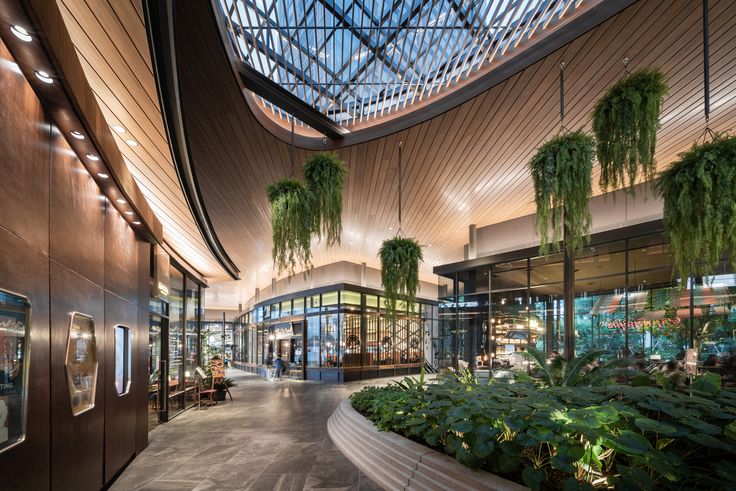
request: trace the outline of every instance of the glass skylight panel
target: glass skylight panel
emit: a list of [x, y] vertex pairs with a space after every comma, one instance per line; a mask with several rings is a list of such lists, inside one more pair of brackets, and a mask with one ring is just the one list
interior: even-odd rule
[[[436, 94], [491, 64], [503, 61], [520, 45], [580, 8], [587, 0], [316, 0], [219, 0], [226, 19], [231, 42], [238, 56], [250, 66], [340, 124], [345, 126], [393, 112]], [[273, 110], [281, 118], [290, 119], [284, 111]]]

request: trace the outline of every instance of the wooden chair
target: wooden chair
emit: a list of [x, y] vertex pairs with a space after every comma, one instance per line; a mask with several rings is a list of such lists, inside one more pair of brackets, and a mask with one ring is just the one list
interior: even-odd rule
[[215, 383], [216, 380], [213, 376], [211, 385], [208, 389], [205, 385], [206, 373], [198, 366], [195, 371], [195, 377], [197, 381], [196, 391], [195, 395], [198, 409], [201, 409], [201, 401], [203, 395], [208, 398], [208, 405], [217, 405]]

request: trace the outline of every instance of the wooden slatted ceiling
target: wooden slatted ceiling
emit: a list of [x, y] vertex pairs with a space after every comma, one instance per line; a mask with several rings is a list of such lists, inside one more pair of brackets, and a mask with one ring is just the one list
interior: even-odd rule
[[[203, 240], [185, 200], [171, 157], [159, 105], [140, 0], [57, 0], [61, 11], [90, 85], [94, 91], [106, 120], [110, 125], [119, 124], [129, 130], [123, 135], [116, 135], [120, 150], [150, 205], [163, 226], [166, 241], [194, 267], [211, 280], [226, 279], [227, 275], [212, 256]], [[137, 147], [131, 147], [124, 141], [128, 138], [133, 138], [141, 144]]]
[[[641, 0], [612, 19], [483, 94], [442, 115], [394, 135], [339, 150], [350, 170], [345, 189], [342, 246], [328, 250], [318, 245], [315, 251], [316, 265], [343, 260], [379, 265], [376, 256], [380, 242], [396, 233], [398, 141], [404, 141], [404, 232], [425, 244], [424, 278], [430, 279], [433, 265], [461, 260], [469, 223], [482, 226], [533, 213], [533, 190], [527, 164], [539, 144], [559, 131], [558, 66], [565, 61], [567, 128], [589, 127], [592, 105], [623, 72], [622, 58], [630, 57], [630, 70], [651, 65], [663, 68], [672, 87], [664, 105], [657, 157], [660, 170], [670, 163], [700, 135], [703, 129], [701, 3], [687, 0], [669, 1]], [[264, 190], [269, 182], [290, 175], [289, 147], [269, 134], [256, 121], [239, 94], [233, 77], [223, 75], [229, 69], [221, 47], [213, 42], [214, 27], [200, 21], [207, 15], [202, 5], [189, 1], [178, 12], [179, 27], [189, 35], [179, 39], [182, 95], [197, 172], [206, 205], [222, 243], [243, 272], [244, 281], [236, 287], [238, 301], [245, 301], [257, 287], [268, 283], [272, 275], [269, 212]], [[721, 131], [736, 127], [736, 58], [736, 4], [727, 0], [711, 1], [711, 58], [712, 128]], [[307, 153], [297, 150], [297, 161], [303, 161]]]

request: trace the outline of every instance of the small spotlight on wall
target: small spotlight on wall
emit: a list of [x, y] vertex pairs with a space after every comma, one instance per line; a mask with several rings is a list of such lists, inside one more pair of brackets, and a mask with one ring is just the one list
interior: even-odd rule
[[118, 134], [122, 134], [126, 132], [126, 130], [123, 126], [117, 125], [113, 125], [112, 127], [114, 131], [116, 131]]
[[11, 25], [10, 29], [13, 34], [18, 38], [25, 42], [31, 42], [32, 38], [26, 29], [20, 26], [16, 25]]
[[97, 155], [88, 153], [86, 156], [89, 160], [94, 161], [99, 161], [99, 157]]
[[136, 140], [132, 139], [127, 139], [126, 142], [129, 146], [133, 147], [137, 147], [139, 144]]
[[80, 140], [84, 140], [85, 138], [85, 137], [81, 132], [74, 130], [73, 129], [70, 133], [73, 138]]
[[109, 178], [109, 175], [103, 172], [99, 172], [98, 171], [97, 176], [103, 179], [105, 179]]
[[40, 71], [35, 71], [35, 76], [41, 81], [47, 84], [51, 84], [53, 83], [53, 79], [51, 77], [47, 72], [38, 70]]

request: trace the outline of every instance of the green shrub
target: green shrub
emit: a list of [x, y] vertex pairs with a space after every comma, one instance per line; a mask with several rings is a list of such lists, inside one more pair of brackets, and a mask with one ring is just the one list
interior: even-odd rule
[[722, 389], [706, 380], [691, 394], [649, 386], [614, 385], [601, 387], [540, 386], [530, 382], [509, 383], [494, 381], [487, 385], [464, 383], [456, 377], [446, 377], [437, 383], [368, 387], [350, 397], [354, 407], [375, 423], [380, 430], [393, 431], [443, 451], [468, 467], [481, 468], [527, 485], [533, 489], [585, 489], [596, 488], [637, 489], [735, 489], [736, 483], [736, 393]]

